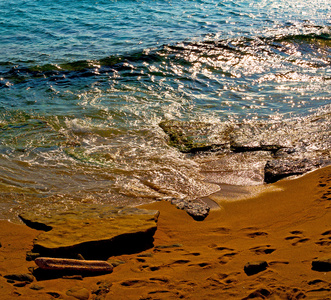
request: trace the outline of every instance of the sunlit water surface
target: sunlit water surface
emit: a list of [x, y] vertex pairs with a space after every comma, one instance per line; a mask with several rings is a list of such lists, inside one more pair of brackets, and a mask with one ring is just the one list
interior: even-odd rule
[[0, 218], [10, 218], [23, 209], [45, 209], [54, 202], [69, 206], [78, 201], [111, 203], [118, 205], [134, 205], [165, 197], [193, 198], [207, 195], [218, 190], [218, 186], [202, 182], [198, 163], [167, 144], [167, 136], [158, 125], [162, 120], [169, 119], [218, 123], [223, 122], [236, 123], [257, 120], [268, 122], [305, 117], [314, 114], [330, 113], [331, 46], [330, 35], [331, 6], [329, 1], [285, 1], [281, 0], [257, 1], [183, 1], [83, 0], [77, 1], [57, 0], [9, 0], [0, 2], [0, 138]]

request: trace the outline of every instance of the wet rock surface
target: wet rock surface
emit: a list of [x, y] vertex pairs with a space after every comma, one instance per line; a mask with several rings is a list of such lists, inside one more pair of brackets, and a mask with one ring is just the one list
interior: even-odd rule
[[[246, 185], [260, 185], [266, 183], [272, 183], [284, 178], [294, 175], [300, 175], [318, 168], [330, 165], [331, 161], [331, 114], [323, 114], [282, 121], [269, 121], [263, 122], [255, 121], [239, 123], [233, 123], [227, 122], [219, 123], [190, 122], [171, 120], [162, 121], [159, 125], [168, 136], [168, 144], [178, 149], [200, 165], [200, 172], [206, 182], [215, 184]], [[179, 208], [184, 209], [191, 215], [191, 207], [195, 204], [194, 199], [178, 199], [171, 202]], [[202, 215], [208, 214], [208, 209], [204, 207]]]
[[[331, 128], [331, 114], [323, 114], [288, 121], [270, 122], [251, 122], [234, 124], [230, 123], [214, 124], [198, 122], [187, 122], [170, 120], [161, 122], [160, 127], [169, 135], [169, 145], [176, 147], [184, 153], [188, 153], [189, 157], [201, 163], [203, 174], [208, 182], [245, 185], [245, 179], [249, 185], [274, 182], [285, 177], [304, 173], [323, 166], [329, 165], [331, 160], [331, 140], [330, 136]], [[214, 152], [214, 157], [201, 159], [200, 157]], [[232, 179], [227, 176], [231, 173]]]
[[34, 245], [33, 252], [44, 256], [70, 258], [76, 258], [81, 255], [86, 259], [106, 259], [112, 255], [137, 252], [149, 248], [153, 246], [153, 236], [157, 227], [158, 211], [129, 208], [112, 207], [105, 205], [81, 204], [69, 209], [65, 209], [56, 207], [46, 212], [35, 211], [22, 213], [20, 217], [27, 225], [34, 228], [43, 230], [47, 227], [48, 231], [41, 233], [34, 241]]
[[164, 120], [159, 125], [169, 137], [169, 145], [174, 146], [184, 153], [195, 153], [203, 151], [213, 151], [229, 149], [230, 145], [230, 133], [233, 129], [231, 125], [227, 124], [213, 124], [201, 122], [190, 122], [171, 120]]
[[286, 177], [296, 175], [300, 175], [317, 168], [328, 165], [330, 161], [326, 159], [309, 159], [305, 158], [303, 159], [287, 160], [281, 159], [268, 161], [265, 166], [264, 171], [265, 175], [264, 180], [267, 183], [272, 183]]

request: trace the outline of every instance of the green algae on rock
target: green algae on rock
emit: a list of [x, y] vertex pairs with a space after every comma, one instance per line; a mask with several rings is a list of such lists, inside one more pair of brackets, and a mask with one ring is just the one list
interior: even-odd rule
[[158, 211], [133, 208], [114, 207], [105, 205], [84, 204], [80, 204], [75, 207], [70, 209], [61, 209], [56, 207], [46, 212], [27, 212], [20, 214], [20, 217], [27, 225], [36, 229], [48, 229], [48, 231], [41, 233], [34, 241], [34, 246], [33, 251], [39, 253], [44, 256], [76, 258], [80, 254], [87, 259], [106, 259], [113, 255], [138, 252], [149, 248], [153, 246], [153, 236], [157, 227]]
[[[193, 154], [198, 153], [210, 154], [216, 152], [215, 156], [207, 164], [202, 160], [202, 172], [207, 182], [243, 185], [270, 183], [292, 175], [302, 174], [320, 167], [331, 165], [331, 141], [330, 137], [331, 119], [331, 113], [324, 114], [279, 121], [272, 120], [266, 121], [253, 120], [239, 123], [221, 122], [212, 124], [200, 122], [168, 120], [162, 121], [159, 125], [169, 137], [168, 145], [178, 148], [180, 152]], [[239, 164], [234, 162], [244, 156], [248, 158]], [[201, 162], [199, 155], [190, 155], [196, 161]], [[286, 163], [286, 168], [281, 166]]]
[[215, 124], [200, 122], [189, 122], [173, 120], [164, 120], [159, 125], [169, 137], [169, 145], [177, 148], [184, 153], [194, 153], [202, 151], [212, 151], [228, 149], [230, 145], [229, 132], [231, 132], [232, 128], [229, 124]]

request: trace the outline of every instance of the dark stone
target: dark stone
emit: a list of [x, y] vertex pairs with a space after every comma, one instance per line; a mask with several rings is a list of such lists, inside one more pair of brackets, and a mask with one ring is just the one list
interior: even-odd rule
[[11, 280], [18, 281], [27, 282], [31, 282], [35, 279], [34, 278], [31, 274], [25, 274], [21, 273], [23, 274], [9, 274], [4, 276], [4, 278]]
[[186, 211], [193, 219], [197, 221], [201, 221], [205, 219], [208, 215], [210, 210], [210, 207], [203, 201], [199, 199], [192, 200], [186, 199], [172, 199], [171, 202], [173, 204], [178, 208]]
[[312, 262], [312, 270], [323, 272], [326, 272], [331, 271], [331, 257], [327, 258], [317, 259]]
[[320, 167], [328, 165], [331, 161], [323, 159], [310, 160], [306, 158], [299, 160], [276, 160], [268, 161], [265, 166], [265, 176], [264, 181], [267, 183], [272, 183], [284, 178], [295, 175], [300, 175], [313, 170]]
[[256, 274], [267, 269], [268, 265], [269, 264], [265, 261], [256, 261], [254, 262], [249, 262], [244, 266], [244, 270], [245, 272], [248, 276]]

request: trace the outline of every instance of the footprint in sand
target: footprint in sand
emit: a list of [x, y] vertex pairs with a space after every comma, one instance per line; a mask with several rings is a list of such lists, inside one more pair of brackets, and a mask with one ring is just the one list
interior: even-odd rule
[[264, 237], [268, 236], [268, 233], [263, 231], [260, 231], [259, 228], [253, 227], [249, 227], [245, 228], [242, 228], [241, 231], [250, 231], [245, 235], [250, 238]]
[[222, 246], [218, 246], [214, 244], [208, 246], [211, 248], [213, 248], [217, 251], [223, 252], [223, 254], [219, 257], [218, 257], [220, 265], [221, 264], [225, 264], [229, 262], [234, 256], [238, 254], [238, 252], [235, 252], [235, 249], [230, 248]]
[[217, 228], [216, 228], [212, 231], [217, 232], [223, 234], [228, 234], [230, 233], [230, 229], [225, 227], [219, 227]]
[[209, 289], [221, 289], [225, 290], [226, 289], [231, 289], [238, 282], [237, 277], [240, 273], [241, 272], [232, 272], [234, 273], [226, 274], [221, 273], [219, 274], [214, 274], [206, 279], [206, 283], [207, 283], [205, 287]]
[[321, 234], [323, 237], [320, 238], [318, 242], [316, 242], [317, 245], [324, 246], [330, 246], [331, 244], [331, 230], [328, 230], [326, 231]]
[[171, 253], [171, 251], [184, 251], [182, 247], [182, 244], [172, 244], [168, 245], [159, 245], [154, 247], [154, 252], [158, 252]]
[[263, 246], [259, 246], [248, 249], [258, 255], [265, 254], [270, 254], [272, 253], [277, 249], [271, 248], [271, 245], [261, 245]]
[[138, 287], [145, 286], [147, 282], [148, 281], [142, 280], [128, 280], [124, 281], [120, 283], [122, 286], [129, 287]]
[[193, 253], [188, 253], [182, 255], [189, 256], [198, 256], [202, 255], [198, 252], [191, 252]]
[[233, 259], [234, 256], [238, 254], [237, 252], [229, 252], [231, 253], [226, 253], [219, 257], [218, 257], [220, 265], [221, 264], [225, 264], [229, 262], [229, 261]]
[[197, 267], [206, 269], [207, 268], [211, 268], [212, 265], [210, 263], [206, 262], [199, 262], [201, 263], [196, 263], [188, 265], [191, 267]]
[[178, 265], [186, 264], [190, 262], [190, 260], [179, 259], [181, 260], [176, 260], [170, 263], [158, 266], [143, 265], [142, 268], [146, 270], [153, 271], [153, 272], [156, 271], [160, 270], [161, 268], [174, 267], [177, 265]]
[[329, 297], [330, 295], [331, 285], [329, 281], [327, 281], [320, 279], [315, 279], [308, 282], [309, 289], [307, 289], [307, 295], [311, 297], [311, 298], [308, 299], [330, 299]]
[[[319, 182], [319, 187], [321, 187], [323, 192], [322, 196], [320, 196], [321, 199], [326, 200], [331, 200], [331, 187], [329, 183], [331, 181], [331, 177], [330, 176], [326, 178], [325, 177], [321, 177], [321, 180]], [[326, 191], [326, 189], [327, 185], [328, 187]]]
[[254, 232], [247, 234], [248, 237], [253, 238], [264, 236], [268, 236], [268, 233], [260, 231], [255, 231], [257, 232]]
[[299, 244], [304, 243], [310, 240], [310, 239], [305, 237], [302, 231], [298, 230], [294, 230], [290, 232], [292, 235], [285, 238], [285, 240], [289, 240], [293, 241], [291, 245], [296, 246]]

